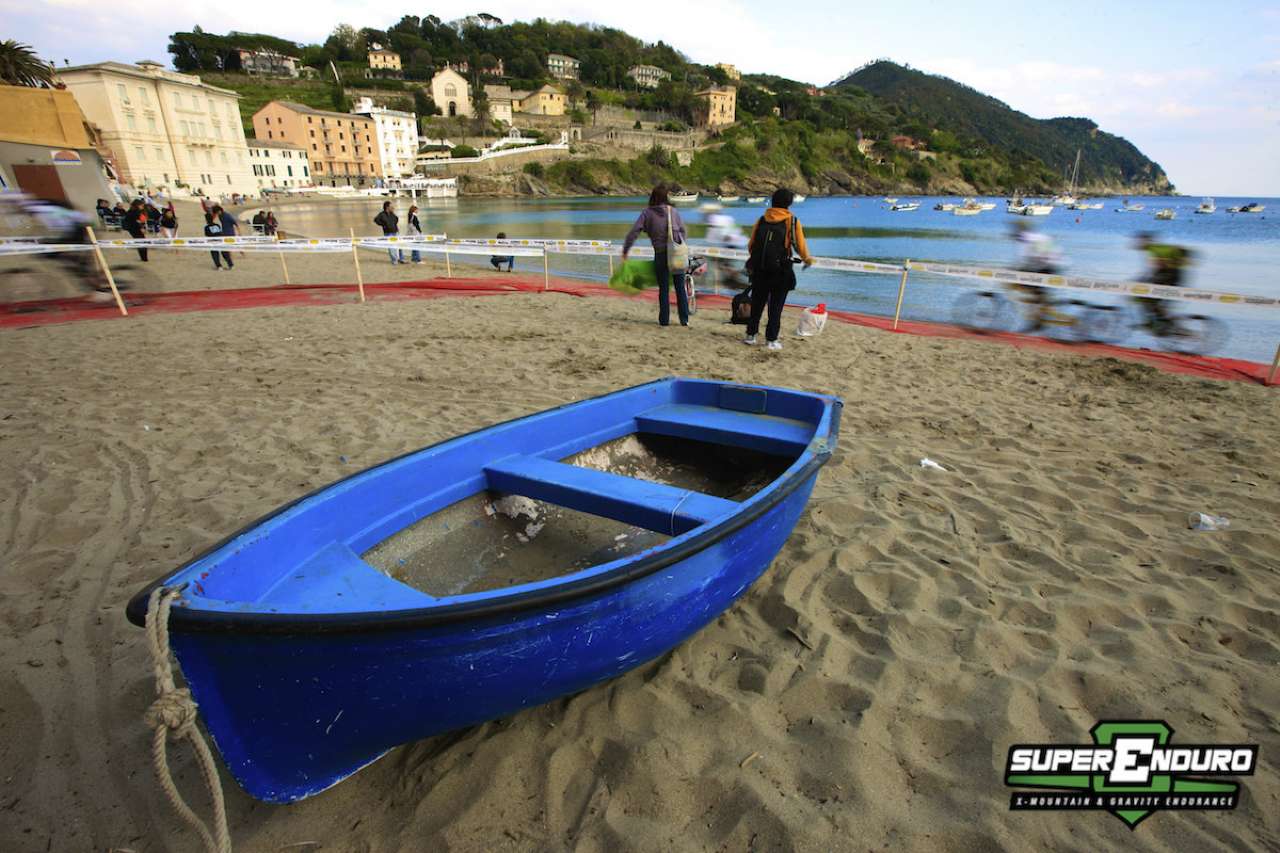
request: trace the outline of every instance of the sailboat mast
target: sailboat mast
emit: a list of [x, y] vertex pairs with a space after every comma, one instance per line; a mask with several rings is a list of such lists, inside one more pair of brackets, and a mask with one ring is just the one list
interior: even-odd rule
[[1081, 149], [1078, 148], [1072, 175], [1070, 187], [1070, 192], [1074, 197], [1076, 190], [1076, 186], [1081, 155]]

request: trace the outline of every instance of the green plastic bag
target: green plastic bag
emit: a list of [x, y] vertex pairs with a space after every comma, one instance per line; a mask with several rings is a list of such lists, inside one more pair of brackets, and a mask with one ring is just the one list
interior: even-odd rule
[[618, 265], [609, 281], [609, 287], [625, 295], [634, 295], [640, 293], [647, 288], [657, 287], [655, 264], [652, 260], [629, 259]]

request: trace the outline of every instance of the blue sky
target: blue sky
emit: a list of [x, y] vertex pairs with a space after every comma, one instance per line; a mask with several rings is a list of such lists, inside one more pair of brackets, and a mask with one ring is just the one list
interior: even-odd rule
[[446, 20], [483, 9], [506, 20], [543, 17], [616, 26], [650, 42], [661, 38], [699, 62], [732, 61], [745, 71], [767, 72], [824, 85], [870, 59], [884, 57], [962, 81], [1033, 116], [1078, 115], [1095, 119], [1104, 130], [1123, 135], [1163, 166], [1183, 193], [1280, 197], [1280, 2], [1147, 2], [1054, 4], [1018, 2], [797, 2], [782, 5], [774, 0], [651, 0], [634, 4], [565, 0], [486, 0], [482, 7], [470, 2], [349, 4], [335, 0], [276, 0], [270, 4], [226, 3], [210, 5], [149, 0], [51, 0], [38, 4], [20, 0], [0, 0], [7, 37], [30, 43], [47, 59], [81, 62], [151, 58], [167, 61], [167, 34], [199, 24], [207, 30], [268, 32], [300, 41], [320, 41], [338, 22], [385, 27], [405, 13], [434, 14]]

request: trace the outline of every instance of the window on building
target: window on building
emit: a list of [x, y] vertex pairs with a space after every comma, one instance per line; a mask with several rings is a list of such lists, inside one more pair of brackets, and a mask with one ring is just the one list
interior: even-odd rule
[[198, 96], [193, 94], [191, 97], [192, 104], [192, 108], [198, 111], [200, 108], [200, 104]]
[[137, 93], [139, 98], [139, 102], [143, 104], [149, 104], [149, 99], [146, 88], [139, 86], [137, 89]]
[[208, 166], [212, 166], [212, 153], [208, 150], [204, 150], [204, 156], [205, 164]]
[[313, 129], [309, 131], [310, 138], [314, 138], [315, 137], [315, 133], [314, 129]]
[[230, 185], [232, 184], [231, 176], [228, 174], [226, 177], [227, 184]]
[[189, 136], [190, 134], [189, 123], [183, 119], [180, 123], [181, 131], [184, 136]]
[[304, 177], [309, 177], [309, 170], [307, 166], [303, 166], [303, 173]]
[[220, 153], [220, 159], [223, 165], [227, 165], [228, 161], [227, 156], [225, 150]]
[[318, 151], [318, 145], [315, 143], [313, 143], [312, 146], [313, 151]]
[[134, 115], [130, 114], [126, 114], [126, 121], [128, 129], [133, 131], [137, 131], [137, 125], [136, 120]]
[[152, 133], [158, 133], [158, 128], [156, 120], [154, 116], [148, 116], [147, 118], [149, 130]]
[[136, 157], [140, 160], [145, 160], [145, 154], [144, 149], [140, 146], [135, 146], [134, 149]]
[[347, 149], [345, 145], [342, 145], [341, 147], [341, 151], [345, 153]]
[[164, 155], [163, 148], [156, 146], [153, 150], [157, 161], [163, 161]]
[[122, 103], [128, 103], [129, 101], [126, 85], [122, 84], [117, 84], [118, 96]]
[[290, 165], [286, 167], [288, 176], [291, 177], [293, 176], [293, 170], [291, 165]]
[[344, 137], [343, 133], [339, 132], [338, 135], [339, 140], [343, 140], [345, 138]]
[[172, 92], [172, 98], [175, 108], [181, 108], [181, 95], [177, 92]]
[[273, 138], [273, 132], [269, 130], [268, 133], [268, 138], [271, 139]]

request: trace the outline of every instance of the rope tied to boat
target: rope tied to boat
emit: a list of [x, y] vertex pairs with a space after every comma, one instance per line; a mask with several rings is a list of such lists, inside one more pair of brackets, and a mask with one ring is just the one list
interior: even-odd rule
[[[221, 785], [211, 750], [196, 725], [197, 707], [189, 690], [176, 688], [170, 653], [168, 623], [172, 602], [180, 596], [180, 588], [158, 587], [149, 597], [146, 618], [146, 631], [152, 659], [157, 695], [156, 699], [144, 714], [144, 723], [153, 730], [152, 757], [154, 770], [168, 800], [178, 814], [198, 833], [208, 853], [231, 853], [232, 848]], [[175, 785], [168, 764], [167, 744], [169, 739], [190, 741], [214, 807], [213, 830], [188, 806]]]

